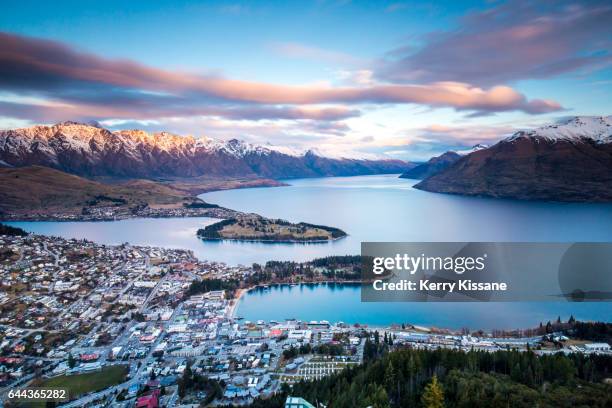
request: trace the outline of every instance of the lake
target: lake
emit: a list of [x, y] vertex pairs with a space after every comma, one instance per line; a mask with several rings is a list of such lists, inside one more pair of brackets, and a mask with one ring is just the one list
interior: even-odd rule
[[395, 175], [343, 177], [288, 180], [289, 187], [243, 189], [212, 192], [200, 196], [203, 200], [230, 208], [296, 222], [302, 221], [341, 228], [350, 236], [330, 243], [304, 244], [279, 244], [227, 241], [201, 241], [196, 236], [197, 229], [216, 221], [209, 218], [137, 219], [106, 222], [13, 222], [9, 224], [37, 233], [72, 238], [87, 238], [100, 243], [117, 244], [128, 241], [132, 244], [191, 249], [199, 258], [248, 265], [269, 260], [289, 260], [302, 261], [329, 255], [359, 254], [361, 241], [488, 241], [539, 242], [612, 241], [612, 204], [574, 204], [518, 201], [456, 196], [433, 193], [412, 189], [415, 180], [400, 179]]
[[331, 322], [358, 323], [365, 323], [371, 326], [387, 326], [394, 323], [407, 323], [429, 327], [433, 326], [456, 329], [467, 327], [473, 329], [510, 329], [536, 327], [541, 322], [545, 323], [560, 316], [565, 322], [572, 314], [578, 319], [610, 321], [610, 303], [527, 302], [505, 303], [420, 303], [416, 302], [364, 303], [360, 301], [360, 284], [305, 284], [291, 286], [287, 285], [272, 285], [268, 288], [256, 288], [244, 294], [239, 301], [235, 315], [250, 321], [262, 320], [267, 321], [273, 320], [280, 321], [293, 318], [304, 321], [327, 320]]
[[[138, 219], [107, 222], [13, 222], [9, 224], [37, 233], [72, 238], [85, 238], [105, 244], [128, 242], [133, 244], [192, 249], [199, 258], [226, 262], [230, 264], [248, 264], [270, 260], [291, 260], [302, 261], [327, 255], [359, 254], [361, 241], [490, 241], [539, 242], [612, 241], [612, 205], [527, 202], [436, 194], [412, 189], [415, 180], [398, 179], [397, 175], [324, 178], [289, 180], [289, 187], [244, 189], [213, 192], [201, 196], [204, 200], [230, 208], [293, 221], [302, 221], [342, 228], [350, 236], [332, 243], [314, 244], [279, 244], [226, 241], [201, 241], [195, 237], [197, 229], [216, 221], [210, 218]], [[332, 290], [328, 288], [272, 291], [249, 293], [242, 298], [238, 313], [251, 320], [279, 320], [289, 317], [311, 320], [358, 322], [377, 325], [403, 321], [419, 324], [447, 327], [520, 327], [531, 326], [560, 315], [566, 319], [570, 314], [587, 319], [610, 320], [611, 303], [506, 303], [468, 304], [398, 303], [385, 304], [361, 303], [359, 289], [337, 287]]]

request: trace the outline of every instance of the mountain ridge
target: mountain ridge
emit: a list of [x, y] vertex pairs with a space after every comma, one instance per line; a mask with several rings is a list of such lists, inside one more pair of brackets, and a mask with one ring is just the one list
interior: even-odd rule
[[35, 126], [28, 128], [0, 131], [0, 161], [7, 166], [20, 167], [32, 165], [41, 165], [86, 177], [106, 176], [129, 178], [185, 177], [212, 176], [284, 178], [357, 175], [387, 173], [400, 173], [412, 167], [412, 164], [398, 160], [376, 160], [345, 158], [332, 158], [320, 156], [312, 149], [300, 155], [293, 155], [263, 146], [255, 145], [236, 139], [225, 142], [205, 137], [180, 136], [167, 132], [150, 133], [142, 130], [127, 130], [111, 131], [102, 127], [74, 122], [63, 122], [52, 126]]
[[415, 167], [400, 175], [400, 178], [413, 179], [424, 179], [440, 172], [447, 168], [462, 157], [479, 150], [488, 148], [488, 145], [478, 144], [467, 150], [450, 150], [438, 156], [432, 158], [426, 162]]
[[460, 158], [440, 172], [432, 175], [414, 186], [415, 188], [433, 192], [527, 200], [565, 201], [574, 202], [612, 202], [612, 116], [589, 117], [574, 117], [564, 123], [546, 126], [528, 131], [520, 131], [488, 148], [476, 151]]

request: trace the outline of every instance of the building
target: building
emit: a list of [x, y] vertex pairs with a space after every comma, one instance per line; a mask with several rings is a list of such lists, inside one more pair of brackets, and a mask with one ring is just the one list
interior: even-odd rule
[[136, 408], [157, 408], [159, 405], [158, 396], [159, 398], [159, 390], [154, 390], [154, 391], [146, 395], [139, 397], [136, 402]]
[[583, 348], [584, 347], [585, 351], [590, 352], [609, 352], [611, 349], [610, 345], [606, 343], [590, 343], [588, 344], [584, 344]]
[[86, 362], [95, 361], [99, 358], [99, 354], [95, 353], [90, 353], [88, 354], [81, 354], [80, 356], [80, 360]]
[[314, 406], [305, 400], [301, 398], [288, 396], [286, 401], [285, 404], [285, 408], [315, 408]]

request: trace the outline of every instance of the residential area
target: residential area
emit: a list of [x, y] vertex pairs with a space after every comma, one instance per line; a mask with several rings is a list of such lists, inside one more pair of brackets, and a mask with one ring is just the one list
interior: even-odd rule
[[362, 363], [369, 344], [384, 343], [393, 348], [435, 349], [440, 348], [493, 351], [513, 348], [521, 350], [532, 349], [537, 353], [611, 353], [608, 343], [577, 342], [559, 333], [521, 337], [495, 337], [490, 334], [457, 333], [404, 324], [382, 328], [323, 321], [247, 321], [236, 315], [237, 295], [248, 288], [207, 290], [207, 282], [248, 282], [256, 272], [254, 267], [226, 265], [222, 263], [199, 261], [189, 251], [125, 245], [111, 246], [84, 241], [32, 235], [22, 236], [0, 236], [0, 396], [7, 402], [9, 391], [29, 387], [65, 387], [71, 391], [70, 400], [62, 403], [68, 407], [119, 406], [127, 407], [198, 406], [204, 402], [216, 405], [241, 405], [251, 403], [255, 398], [271, 396], [285, 384], [290, 386], [302, 380], [316, 380]]

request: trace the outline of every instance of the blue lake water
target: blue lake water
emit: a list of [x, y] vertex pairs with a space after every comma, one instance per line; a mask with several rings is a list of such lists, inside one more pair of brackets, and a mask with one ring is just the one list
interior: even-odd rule
[[[293, 221], [302, 221], [339, 227], [350, 235], [333, 243], [313, 244], [279, 244], [199, 241], [195, 235], [197, 229], [216, 221], [208, 218], [140, 219], [106, 222], [10, 222], [31, 232], [70, 238], [87, 238], [100, 243], [113, 244], [128, 242], [134, 244], [191, 249], [200, 258], [239, 264], [263, 263], [268, 260], [292, 260], [301, 261], [328, 255], [359, 254], [361, 241], [484, 241], [541, 242], [570, 242], [581, 241], [612, 242], [612, 205], [527, 202], [436, 194], [413, 189], [414, 180], [400, 179], [394, 175], [289, 180], [290, 187], [244, 189], [213, 192], [201, 196], [204, 200], [230, 208]], [[288, 290], [272, 297], [270, 292], [258, 298], [257, 307], [251, 302], [248, 316], [241, 305], [241, 313], [252, 320], [291, 317], [274, 315], [280, 310], [290, 310], [294, 316], [308, 320], [350, 321], [357, 319], [364, 323], [389, 322], [403, 316], [407, 322], [455, 327], [464, 314], [466, 324], [475, 327], [491, 327], [488, 323], [480, 326], [468, 324], [471, 318], [494, 323], [508, 316], [508, 322], [525, 322], [534, 323], [570, 313], [586, 318], [610, 320], [610, 303], [588, 304], [546, 303], [460, 304], [445, 305], [423, 304], [361, 304], [359, 294], [353, 290], [339, 291], [304, 291], [306, 298], [303, 304], [296, 304], [293, 294], [282, 301], [279, 296], [288, 296]], [[251, 295], [247, 295], [242, 302], [247, 302]]]
[[366, 303], [360, 301], [360, 284], [304, 284], [291, 286], [287, 285], [273, 285], [266, 289], [257, 287], [241, 296], [235, 315], [250, 321], [296, 319], [304, 321], [327, 320], [331, 322], [360, 323], [372, 326], [387, 326], [394, 323], [408, 323], [418, 325], [458, 329], [465, 327], [473, 329], [510, 329], [535, 327], [540, 323], [555, 319], [559, 316], [566, 321], [572, 313], [577, 319], [610, 321], [610, 303], [524, 302], [508, 303], [422, 303], [418, 302]]
[[297, 222], [301, 221], [338, 227], [347, 232], [350, 236], [331, 243], [305, 244], [284, 244], [201, 241], [196, 236], [197, 229], [216, 221], [209, 218], [136, 219], [106, 222], [19, 222], [9, 223], [32, 232], [70, 238], [87, 238], [100, 243], [115, 244], [126, 242], [137, 245], [148, 245], [191, 249], [200, 258], [247, 265], [268, 260], [289, 260], [302, 261], [329, 255], [359, 254], [361, 241], [503, 241], [526, 242], [612, 241], [612, 205], [527, 202], [446, 195], [426, 192], [413, 189], [414, 180], [400, 179], [395, 175], [288, 180], [290, 187], [240, 189], [214, 192], [201, 195], [204, 200], [234, 209]]

